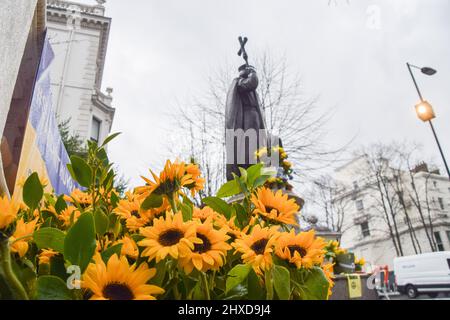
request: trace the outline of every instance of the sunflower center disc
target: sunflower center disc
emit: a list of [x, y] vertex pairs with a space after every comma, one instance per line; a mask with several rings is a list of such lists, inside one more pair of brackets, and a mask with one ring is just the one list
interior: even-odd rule
[[269, 240], [264, 238], [257, 241], [252, 244], [251, 248], [256, 254], [261, 255], [259, 254], [264, 254], [265, 249], [268, 241]]
[[209, 251], [211, 248], [211, 244], [209, 240], [205, 235], [198, 233], [197, 232], [197, 237], [201, 239], [204, 242], [201, 244], [194, 244], [194, 252], [201, 253], [203, 253]]
[[136, 216], [137, 218], [138, 214], [138, 210], [133, 210], [130, 212], [132, 216]]
[[103, 293], [104, 297], [110, 300], [132, 300], [134, 299], [134, 295], [130, 288], [125, 284], [119, 283], [110, 283], [103, 289]]
[[294, 253], [297, 252], [299, 253], [302, 258], [305, 256], [306, 256], [307, 252], [305, 249], [297, 245], [289, 245], [288, 248], [290, 252], [292, 258], [293, 255], [294, 257]]
[[182, 239], [184, 234], [180, 230], [176, 229], [170, 229], [166, 231], [162, 233], [161, 233], [158, 240], [161, 245], [166, 246], [171, 246], [176, 244]]
[[266, 210], [267, 213], [271, 213], [272, 210], [275, 210], [277, 214], [278, 212], [279, 211], [275, 208], [270, 206], [265, 206]]
[[167, 180], [163, 182], [155, 189], [154, 193], [157, 194], [162, 195], [164, 194], [168, 195], [173, 193], [179, 189], [178, 185], [179, 185], [177, 181], [175, 179], [174, 181], [170, 180]]

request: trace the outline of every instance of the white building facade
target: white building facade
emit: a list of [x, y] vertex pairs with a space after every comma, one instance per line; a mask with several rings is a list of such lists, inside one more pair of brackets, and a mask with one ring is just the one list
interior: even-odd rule
[[112, 106], [112, 88], [106, 88], [106, 93], [101, 91], [104, 66], [111, 22], [111, 18], [105, 16], [104, 0], [97, 0], [97, 5], [87, 5], [69, 1], [55, 0], [47, 0], [47, 25], [50, 42], [55, 53], [55, 58], [50, 71], [53, 100], [58, 122], [69, 121], [69, 127], [73, 134], [77, 134], [84, 140], [92, 139], [100, 143], [107, 137], [110, 132], [114, 116], [115, 110]]
[[434, 251], [450, 251], [450, 182], [448, 177], [442, 176], [436, 171], [430, 171], [425, 163], [418, 167], [412, 173], [398, 170], [391, 170], [387, 162], [383, 175], [375, 176], [366, 157], [361, 157], [355, 159], [346, 165], [336, 170], [335, 177], [343, 187], [337, 194], [336, 199], [346, 198], [351, 202], [344, 214], [343, 222], [341, 245], [351, 250], [359, 257], [364, 257], [368, 263], [368, 267], [388, 265], [392, 270], [394, 257], [401, 255], [405, 256]]

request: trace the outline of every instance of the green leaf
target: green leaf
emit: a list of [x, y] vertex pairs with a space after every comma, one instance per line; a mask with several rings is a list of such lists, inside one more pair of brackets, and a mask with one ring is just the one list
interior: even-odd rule
[[266, 295], [266, 299], [268, 300], [272, 300], [274, 295], [273, 281], [272, 268], [271, 270], [267, 270], [264, 274], [265, 279]]
[[74, 225], [70, 229], [64, 241], [64, 257], [74, 265], [78, 265], [83, 273], [90, 262], [95, 252], [96, 247], [95, 226], [94, 219], [92, 213], [88, 212], [81, 215]]
[[228, 273], [226, 281], [226, 291], [225, 289], [226, 294], [229, 292], [238, 285], [245, 281], [249, 273], [252, 268], [250, 264], [239, 264], [232, 268]]
[[307, 278], [305, 281], [301, 298], [303, 300], [326, 300], [328, 296], [328, 290], [329, 284], [322, 269], [318, 267], [314, 267], [308, 274]]
[[59, 278], [55, 276], [40, 276], [37, 281], [36, 299], [41, 300], [72, 300], [72, 295], [65, 282]]
[[289, 300], [290, 296], [290, 275], [289, 270], [284, 267], [278, 265], [274, 265], [273, 268], [273, 283], [275, 291], [277, 295], [280, 300]]
[[[30, 292], [34, 291], [36, 282], [36, 278], [35, 267], [31, 261], [26, 258], [22, 260], [11, 259], [11, 265], [14, 273], [17, 277], [24, 287], [26, 291]], [[0, 285], [1, 288], [1, 282]]]
[[116, 193], [115, 192], [111, 192], [110, 201], [113, 208], [117, 207], [117, 205], [120, 200]]
[[58, 214], [59, 214], [64, 210], [67, 208], [67, 204], [65, 200], [64, 199], [64, 195], [60, 195], [57, 199], [56, 203], [55, 204], [55, 209]]
[[248, 223], [249, 217], [249, 215], [246, 210], [241, 204], [237, 203], [233, 203], [233, 205], [232, 205], [236, 215], [235, 223], [237, 223], [237, 226], [241, 228], [241, 229], [245, 227]]
[[222, 198], [229, 197], [240, 193], [241, 191], [240, 187], [237, 181], [235, 180], [231, 180], [222, 185], [217, 193], [217, 197]]
[[185, 222], [192, 220], [193, 212], [193, 208], [191, 205], [183, 203], [180, 204], [180, 205], [182, 213], [184, 223]]
[[253, 165], [247, 169], [247, 173], [248, 177], [247, 178], [247, 182], [250, 187], [253, 187], [255, 181], [261, 174], [261, 169], [263, 168], [263, 164], [262, 163], [258, 163], [258, 164]]
[[272, 177], [271, 175], [262, 175], [257, 178], [256, 179], [254, 182], [253, 187], [256, 188], [260, 186], [264, 185], [264, 184], [268, 179]]
[[69, 162], [66, 166], [72, 178], [72, 179], [76, 180], [76, 176], [73, 169], [71, 164]]
[[[109, 160], [105, 149], [104, 148], [100, 148], [97, 152], [97, 158], [102, 161], [103, 165], [106, 166], [109, 164]], [[98, 172], [99, 174], [101, 173], [99, 172]]]
[[228, 203], [221, 199], [217, 197], [207, 197], [202, 199], [203, 203], [204, 203], [212, 209], [217, 212], [223, 215], [228, 219], [232, 218], [231, 217], [232, 211], [232, 207]]
[[56, 276], [63, 280], [64, 281], [68, 280], [67, 279], [70, 275], [66, 270], [64, 257], [62, 255], [58, 255], [53, 257], [52, 257], [50, 261], [50, 275]]
[[153, 208], [157, 208], [161, 206], [163, 202], [163, 198], [161, 195], [151, 194], [142, 202], [141, 207], [143, 210], [147, 210]]
[[26, 205], [32, 210], [36, 209], [38, 207], [39, 203], [43, 196], [43, 188], [39, 179], [38, 173], [34, 172], [27, 179], [24, 185], [23, 190], [23, 199]]
[[52, 249], [60, 253], [64, 253], [64, 248], [65, 234], [61, 230], [54, 228], [47, 227], [43, 228], [38, 229], [40, 230], [35, 231], [33, 235], [34, 241], [39, 249]]
[[240, 180], [244, 183], [248, 182], [247, 181], [247, 170], [246, 170], [243, 168], [239, 167], [240, 175]]
[[123, 245], [124, 244], [120, 243], [119, 244], [112, 246], [108, 248], [101, 253], [101, 256], [103, 260], [105, 263], [106, 264], [112, 255], [117, 254], [117, 256], [120, 256], [121, 250]]
[[244, 300], [245, 298], [248, 294], [248, 289], [245, 282], [245, 284], [239, 284], [229, 291], [224, 299], [225, 300]]
[[101, 236], [103, 236], [108, 230], [109, 223], [109, 219], [108, 217], [102, 210], [98, 209], [97, 209], [94, 214], [95, 229], [97, 234]]
[[263, 175], [276, 176], [277, 174], [277, 169], [274, 167], [265, 167], [261, 168], [261, 175]]
[[44, 222], [41, 226], [41, 228], [50, 227], [52, 226], [53, 217], [51, 216], [47, 218], [46, 217]]
[[81, 158], [77, 156], [72, 156], [70, 157], [71, 163], [71, 167], [73, 172], [75, 176], [76, 181], [82, 186], [85, 187], [89, 187], [92, 181], [92, 170], [90, 166], [86, 163], [86, 161]]
[[104, 141], [101, 146], [102, 147], [103, 147], [108, 144], [108, 143], [122, 133], [120, 132], [116, 132], [118, 133], [114, 133], [108, 136]]
[[248, 299], [251, 300], [263, 300], [265, 297], [265, 291], [262, 285], [261, 285], [259, 277], [253, 269], [251, 269], [248, 275], [248, 280], [247, 278], [248, 284]]
[[169, 269], [170, 265], [169, 267], [170, 261], [168, 260], [161, 260], [160, 262], [156, 263], [155, 268], [156, 266], [156, 272], [155, 276], [151, 279], [151, 283], [156, 285], [159, 286], [163, 286], [164, 281], [166, 274]]

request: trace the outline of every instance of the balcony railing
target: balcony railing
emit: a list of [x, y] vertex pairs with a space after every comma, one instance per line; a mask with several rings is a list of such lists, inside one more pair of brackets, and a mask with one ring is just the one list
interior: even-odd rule
[[76, 2], [72, 1], [54, 0], [48, 0], [47, 3], [48, 7], [50, 7], [67, 10], [72, 10], [75, 8], [82, 13], [94, 15], [97, 15], [104, 16], [105, 12], [105, 10], [104, 6], [99, 4], [97, 5], [89, 5]]

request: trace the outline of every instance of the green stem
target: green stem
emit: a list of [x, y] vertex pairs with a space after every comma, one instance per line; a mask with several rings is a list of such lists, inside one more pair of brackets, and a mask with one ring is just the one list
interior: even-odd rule
[[206, 273], [205, 272], [201, 272], [201, 276], [203, 284], [203, 287], [206, 299], [209, 300], [211, 300], [209, 289], [209, 286]]
[[273, 290], [272, 273], [272, 269], [270, 269], [264, 271], [265, 275], [266, 296], [266, 300], [273, 300]]
[[17, 278], [12, 269], [11, 262], [11, 257], [9, 243], [9, 239], [0, 239], [0, 272], [4, 277], [5, 281], [9, 287], [12, 292], [14, 296], [21, 300], [29, 300], [28, 296], [24, 288], [20, 282]]
[[178, 289], [178, 274], [175, 260], [172, 260], [172, 262], [170, 265], [170, 271], [169, 271], [172, 276], [175, 283], [174, 282], [173, 291], [175, 300], [181, 300], [181, 295]]
[[174, 214], [176, 214], [178, 211], [176, 203], [175, 194], [173, 193], [172, 195], [168, 196], [168, 199], [171, 207]]

